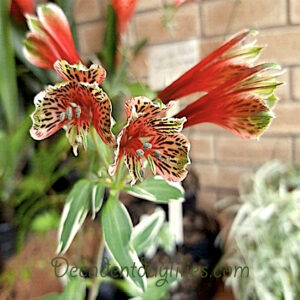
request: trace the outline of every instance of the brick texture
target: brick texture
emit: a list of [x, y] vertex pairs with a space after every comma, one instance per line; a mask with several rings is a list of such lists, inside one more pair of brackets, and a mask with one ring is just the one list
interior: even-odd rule
[[263, 45], [268, 45], [263, 52], [261, 58], [263, 60], [267, 59], [269, 60], [273, 60], [283, 65], [295, 65], [299, 64], [300, 60], [300, 26], [292, 27], [268, 30], [263, 32], [258, 36], [258, 42]]
[[200, 188], [207, 188], [207, 187], [219, 189], [236, 189], [238, 185], [240, 179], [243, 174], [251, 172], [251, 168], [236, 166], [223, 166], [216, 164], [204, 164], [200, 163], [196, 165], [196, 170], [199, 176], [199, 180]]
[[296, 138], [295, 141], [295, 147], [294, 151], [295, 155], [295, 163], [299, 165], [300, 165], [300, 138]]
[[221, 137], [217, 139], [215, 144], [216, 160], [220, 163], [237, 163], [245, 165], [251, 165], [253, 166], [260, 165], [272, 159], [278, 159], [284, 162], [291, 162], [292, 158], [292, 142], [291, 138], [274, 138], [262, 137], [259, 141], [255, 140], [242, 140], [236, 137]]
[[104, 36], [105, 30], [105, 23], [102, 21], [99, 21], [95, 22], [81, 25], [78, 27], [77, 32], [79, 39], [79, 48], [81, 53], [84, 54], [92, 54], [99, 51], [100, 50], [103, 43]]
[[201, 8], [202, 14], [203, 30], [204, 34], [208, 36], [224, 34], [227, 27], [226, 25], [230, 22], [230, 30], [235, 31], [239, 30], [245, 27], [258, 28], [258, 29], [266, 27], [284, 25], [287, 21], [287, 12], [286, 14], [287, 5], [285, 0], [266, 0], [262, 1], [260, 0], [242, 1], [238, 2], [234, 0], [228, 0], [226, 1], [220, 0], [218, 1], [208, 1], [204, 2]]
[[300, 67], [294, 67], [296, 68], [292, 68], [291, 74], [292, 93], [292, 97], [296, 100], [300, 101]]
[[193, 161], [203, 160], [207, 161], [208, 160], [212, 160], [214, 159], [213, 138], [212, 136], [193, 136], [190, 138], [191, 146], [191, 157]]
[[298, 0], [289, 0], [290, 2], [290, 19], [293, 24], [300, 24], [300, 1]]
[[151, 9], [162, 8], [163, 5], [162, 0], [138, 0], [137, 3], [137, 12]]
[[282, 136], [295, 135], [300, 135], [300, 104], [292, 103], [290, 104], [279, 104], [275, 107], [274, 111], [276, 115], [276, 119], [274, 119], [274, 120], [268, 131], [267, 131], [265, 135], [276, 134], [278, 134]]
[[77, 23], [81, 23], [96, 20], [102, 17], [103, 10], [102, 8], [99, 0], [76, 0], [74, 6], [74, 16], [75, 20]]
[[137, 15], [135, 20], [136, 22], [136, 29], [137, 39], [140, 40], [146, 38], [150, 44], [154, 44], [174, 41], [181, 40], [194, 37], [199, 35], [200, 31], [200, 27], [199, 8], [198, 4], [188, 4], [190, 5], [183, 6], [177, 13], [174, 18], [174, 27], [172, 31], [168, 30], [163, 24], [162, 11], [154, 11], [150, 13], [142, 13]]

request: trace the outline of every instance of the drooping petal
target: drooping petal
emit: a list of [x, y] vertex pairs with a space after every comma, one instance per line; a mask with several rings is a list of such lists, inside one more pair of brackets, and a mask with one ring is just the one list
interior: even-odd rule
[[70, 81], [75, 80], [73, 81], [92, 83], [97, 82], [100, 86], [106, 77], [106, 72], [104, 68], [98, 65], [93, 64], [88, 68], [86, 67], [81, 63], [80, 62], [74, 65], [70, 65], [67, 61], [63, 60], [59, 60], [61, 61], [56, 61], [54, 65], [54, 68], [61, 78], [67, 81]]
[[30, 133], [33, 139], [38, 140], [42, 140], [52, 135], [64, 126], [68, 122], [67, 120], [61, 121], [60, 116], [63, 112], [64, 113], [68, 105], [68, 104], [63, 97], [56, 97], [55, 94], [56, 87], [49, 87], [35, 96], [34, 103], [36, 107], [34, 112], [31, 116], [33, 123]]
[[28, 33], [24, 42], [24, 46], [23, 51], [24, 55], [29, 62], [38, 67], [48, 69], [53, 69], [53, 62], [60, 58], [60, 54], [57, 51], [51, 44], [48, 39], [42, 36], [35, 33]]
[[200, 123], [209, 122], [221, 126], [242, 138], [250, 139], [259, 137], [269, 126], [274, 116], [264, 99], [257, 95], [249, 93], [231, 93], [219, 99], [212, 98], [210, 94], [205, 95], [203, 99], [199, 99], [199, 105], [196, 112], [187, 116], [187, 121], [185, 124], [185, 128]]
[[186, 166], [190, 163], [188, 153], [189, 153], [190, 145], [188, 140], [182, 133], [177, 133], [173, 135], [159, 135], [155, 136], [151, 142], [153, 149], [154, 155], [152, 155], [152, 158], [156, 167], [156, 173], [164, 178], [169, 181], [177, 182], [181, 181], [186, 177], [187, 173]]
[[[254, 84], [253, 79], [261, 73], [268, 71], [277, 70], [280, 68], [277, 64], [269, 63], [264, 63], [248, 69], [241, 74], [237, 75], [229, 80], [218, 86], [207, 94], [189, 105], [179, 112], [175, 117], [182, 117], [186, 116], [189, 124], [190, 115], [195, 114], [199, 114], [199, 119], [202, 110], [204, 106], [204, 101], [206, 106], [211, 105], [210, 108], [209, 115], [214, 114], [218, 107], [221, 106], [224, 101], [223, 99], [227, 94], [235, 92], [237, 93], [243, 91], [242, 88], [246, 85], [250, 86]], [[208, 103], [207, 99], [213, 99], [211, 104]], [[184, 125], [187, 126], [187, 124]]]
[[69, 24], [67, 19], [61, 8], [54, 4], [50, 3], [48, 4], [39, 6], [37, 10], [38, 17], [43, 26], [43, 27], [60, 48], [61, 50], [62, 58], [68, 60], [69, 63], [74, 64], [81, 60], [75, 48]]
[[[256, 31], [252, 30], [243, 30], [222, 45], [212, 53], [199, 62], [199, 63], [189, 70], [158, 94], [158, 96], [164, 103], [168, 103], [170, 100], [174, 100], [198, 91], [209, 91], [212, 86], [212, 82], [216, 86], [243, 70], [243, 68], [247, 68], [246, 60], [245, 57], [251, 57], [252, 60], [254, 55], [247, 54], [248, 56], [244, 54], [247, 53], [252, 52], [247, 49], [242, 51], [242, 53], [234, 52], [230, 55], [228, 53], [250, 35], [256, 34]], [[259, 54], [258, 48], [251, 47], [253, 53]], [[238, 58], [245, 58], [243, 60]], [[234, 62], [230, 61], [234, 59]]]

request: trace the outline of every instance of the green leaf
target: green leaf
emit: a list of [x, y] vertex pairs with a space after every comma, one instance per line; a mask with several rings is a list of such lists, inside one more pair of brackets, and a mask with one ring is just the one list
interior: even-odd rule
[[96, 214], [99, 212], [102, 206], [104, 194], [105, 192], [105, 186], [101, 183], [102, 184], [98, 184], [94, 185], [92, 193], [92, 218], [95, 219]]
[[136, 286], [139, 290], [144, 291], [146, 290], [146, 280], [145, 276], [139, 276], [138, 271], [142, 266], [142, 265], [138, 258], [138, 255], [131, 245], [132, 225], [130, 217], [124, 205], [119, 201], [114, 193], [111, 193], [109, 199], [103, 209], [101, 217], [102, 224], [102, 228], [106, 245], [116, 263], [120, 269], [124, 277]]
[[58, 213], [54, 210], [53, 210], [45, 213], [41, 214], [36, 217], [35, 217], [30, 226], [32, 231], [41, 232], [46, 232], [52, 229], [56, 229], [58, 227], [59, 223], [59, 217]]
[[62, 300], [61, 297], [61, 295], [60, 294], [56, 294], [52, 293], [53, 294], [49, 294], [38, 298], [34, 298], [34, 300]]
[[86, 291], [86, 287], [83, 279], [78, 276], [74, 277], [75, 278], [70, 279], [62, 295], [61, 296], [61, 300], [69, 299], [76, 300], [83, 300], [85, 299]]
[[148, 85], [145, 84], [140, 82], [136, 82], [134, 83], [128, 83], [126, 86], [127, 92], [133, 97], [143, 96], [153, 99], [156, 97], [156, 93], [151, 90]]
[[67, 198], [61, 218], [58, 234], [59, 238], [59, 242], [57, 250], [58, 253], [62, 253], [66, 252], [76, 234], [82, 225], [90, 208], [90, 205], [92, 193], [93, 183], [84, 179], [77, 182], [72, 189]]
[[117, 47], [117, 42], [118, 38], [116, 24], [116, 14], [111, 4], [110, 3], [107, 7], [107, 19], [106, 23], [107, 25], [104, 40], [104, 44], [100, 53], [100, 58], [104, 66], [107, 71], [109, 78], [115, 71], [115, 62]]
[[139, 255], [144, 251], [155, 241], [164, 222], [165, 218], [165, 213], [162, 209], [158, 207], [155, 212], [151, 215], [147, 215], [142, 218], [138, 225], [134, 227], [132, 235], [132, 243], [134, 248]]
[[182, 184], [169, 182], [158, 176], [155, 176], [144, 181], [139, 184], [130, 187], [126, 187], [125, 190], [130, 194], [136, 197], [155, 202], [160, 203], [168, 203], [173, 200], [180, 201], [184, 201], [184, 191], [181, 185]]
[[170, 255], [174, 252], [176, 244], [176, 239], [174, 234], [171, 230], [170, 228], [170, 224], [167, 222], [165, 222], [161, 228], [158, 234], [158, 238], [157, 242], [159, 246], [160, 246]]
[[0, 95], [2, 106], [4, 111], [8, 129], [11, 131], [13, 130], [18, 122], [18, 90], [16, 76], [16, 67], [13, 48], [12, 43], [11, 31], [11, 27], [9, 14], [10, 0], [1, 0], [0, 3], [0, 67]]
[[173, 270], [167, 269], [169, 268], [159, 270], [159, 266], [156, 273], [156, 276], [152, 277], [147, 280], [147, 287], [148, 285], [147, 291], [143, 294], [139, 292], [131, 285], [127, 282], [123, 280], [115, 280], [115, 284], [129, 296], [134, 298], [129, 298], [132, 300], [143, 300], [164, 299], [168, 299], [166, 296], [171, 287], [177, 282], [181, 280], [181, 274]]
[[148, 279], [148, 288], [146, 292], [142, 295], [133, 299], [137, 299], [145, 300], [162, 299], [166, 299], [164, 298], [172, 285], [176, 282], [180, 280], [181, 276], [180, 274], [175, 272], [174, 270], [170, 271], [169, 269], [165, 269], [160, 272], [159, 276]]

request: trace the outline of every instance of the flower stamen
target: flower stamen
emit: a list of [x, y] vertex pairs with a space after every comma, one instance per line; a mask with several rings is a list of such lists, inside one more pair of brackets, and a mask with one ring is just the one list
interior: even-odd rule
[[73, 116], [73, 112], [71, 107], [68, 107], [66, 110], [66, 115], [69, 121], [71, 121]]
[[154, 153], [155, 157], [159, 159], [163, 158], [162, 157], [162, 153], [158, 150], [155, 150]]
[[143, 144], [143, 148], [146, 150], [150, 150], [152, 148], [152, 144], [146, 142], [146, 143]]
[[75, 110], [75, 117], [78, 118], [80, 117], [81, 113], [81, 109], [78, 105]]
[[61, 122], [65, 120], [66, 116], [66, 114], [65, 113], [61, 113], [59, 117], [59, 118]]
[[136, 152], [137, 155], [141, 157], [144, 155], [144, 151], [142, 149], [138, 149]]

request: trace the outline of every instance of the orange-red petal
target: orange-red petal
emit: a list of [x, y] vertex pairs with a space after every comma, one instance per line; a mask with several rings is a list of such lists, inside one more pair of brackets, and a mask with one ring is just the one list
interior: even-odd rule
[[70, 65], [67, 61], [63, 60], [59, 60], [61, 61], [56, 61], [54, 65], [54, 68], [61, 78], [67, 81], [72, 81], [72, 80], [80, 82], [94, 83], [95, 82], [101, 85], [104, 80], [105, 80], [106, 76], [106, 72], [104, 68], [98, 65], [93, 64], [88, 68], [81, 64], [80, 62], [76, 64], [72, 65]]
[[54, 4], [50, 3], [48, 4], [39, 6], [37, 11], [38, 17], [44, 28], [51, 37], [57, 44], [61, 51], [61, 55], [63, 52], [62, 58], [67, 59], [69, 63], [74, 64], [81, 60], [75, 48], [74, 42], [68, 21], [66, 17], [61, 8]]

